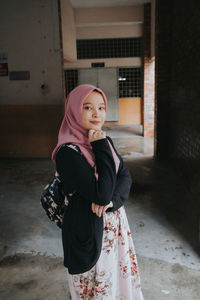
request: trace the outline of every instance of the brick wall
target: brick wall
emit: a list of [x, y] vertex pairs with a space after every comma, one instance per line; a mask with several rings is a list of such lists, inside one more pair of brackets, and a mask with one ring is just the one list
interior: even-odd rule
[[177, 171], [182, 177], [182, 179], [190, 192], [190, 199], [187, 199], [188, 203], [179, 203], [184, 207], [188, 215], [191, 215], [194, 221], [198, 219], [198, 215], [200, 194], [200, 94], [200, 83], [199, 79], [200, 69], [199, 57], [200, 39], [200, 10], [197, 1], [179, 1], [157, 0], [156, 15], [157, 20], [156, 27], [156, 120], [157, 126], [156, 141], [157, 139], [156, 153], [157, 157], [163, 159], [167, 159], [175, 166]]
[[155, 80], [155, 61], [151, 59], [151, 24], [151, 4], [149, 3], [144, 5], [144, 22], [143, 35], [144, 63], [144, 69], [143, 92], [143, 121], [144, 127], [143, 132], [144, 130], [144, 136], [154, 136], [154, 108], [155, 86], [154, 88]]
[[155, 85], [155, 79], [154, 75], [155, 71], [155, 61], [147, 58], [144, 58], [144, 90], [143, 94], [144, 108], [143, 116], [144, 130], [144, 136], [154, 136], [154, 109], [155, 103], [154, 105]]

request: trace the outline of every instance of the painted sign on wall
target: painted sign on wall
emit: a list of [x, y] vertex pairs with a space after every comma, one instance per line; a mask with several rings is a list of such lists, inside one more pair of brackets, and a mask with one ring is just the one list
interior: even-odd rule
[[30, 72], [28, 71], [12, 71], [10, 72], [9, 73], [9, 79], [12, 80], [30, 80]]
[[0, 76], [8, 76], [8, 63], [1, 63], [0, 61]]

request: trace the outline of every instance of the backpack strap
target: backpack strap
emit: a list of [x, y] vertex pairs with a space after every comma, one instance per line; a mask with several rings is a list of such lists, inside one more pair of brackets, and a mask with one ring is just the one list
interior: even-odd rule
[[[69, 144], [62, 144], [57, 150], [58, 153], [59, 149], [61, 149], [61, 148], [66, 146], [76, 151], [76, 152], [80, 152], [78, 153], [82, 154], [80, 148], [76, 145], [68, 143]], [[58, 178], [59, 174], [56, 170], [55, 175], [56, 176], [57, 176]]]
[[81, 153], [80, 149], [77, 145], [71, 144], [66, 144], [66, 146], [76, 151], [77, 152]]

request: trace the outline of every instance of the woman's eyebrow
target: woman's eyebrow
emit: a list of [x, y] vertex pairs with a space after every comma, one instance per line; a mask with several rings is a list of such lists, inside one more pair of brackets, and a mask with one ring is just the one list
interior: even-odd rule
[[[91, 104], [92, 106], [92, 103], [88, 102], [82, 104], [84, 105]], [[101, 103], [98, 105], [105, 105], [105, 103]]]

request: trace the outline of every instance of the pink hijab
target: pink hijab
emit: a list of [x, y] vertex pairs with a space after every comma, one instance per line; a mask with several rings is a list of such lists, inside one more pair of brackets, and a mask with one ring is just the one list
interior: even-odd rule
[[[95, 169], [95, 175], [98, 180], [98, 175], [96, 171], [95, 160], [94, 154], [92, 150], [92, 147], [89, 141], [88, 136], [88, 130], [84, 129], [82, 125], [82, 108], [84, 99], [92, 92], [96, 90], [101, 94], [104, 101], [106, 110], [107, 110], [107, 100], [105, 95], [102, 90], [92, 85], [86, 84], [82, 84], [73, 89], [69, 94], [66, 100], [65, 107], [65, 114], [59, 131], [58, 138], [58, 142], [55, 148], [52, 153], [52, 159], [55, 163], [55, 158], [57, 150], [61, 145], [66, 143], [70, 143], [74, 144], [78, 146], [90, 165]], [[116, 168], [116, 172], [118, 171], [119, 163], [119, 159], [116, 154], [112, 146], [109, 141], [108, 141], [115, 163]]]

